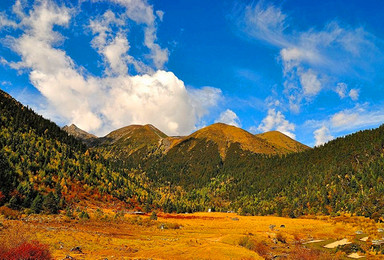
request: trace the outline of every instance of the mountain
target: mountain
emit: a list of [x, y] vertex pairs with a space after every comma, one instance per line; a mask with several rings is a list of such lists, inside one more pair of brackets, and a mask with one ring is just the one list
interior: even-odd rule
[[239, 149], [245, 151], [249, 151], [253, 153], [270, 155], [279, 154], [279, 155], [302, 151], [310, 148], [278, 132], [272, 135], [268, 133], [264, 135], [256, 136], [240, 128], [222, 123], [216, 123], [199, 130], [188, 136], [182, 136], [170, 137], [152, 125], [131, 125], [116, 130], [103, 137], [98, 138], [85, 132], [73, 125], [69, 127], [62, 128], [82, 141], [93, 150], [129, 169], [153, 168], [151, 164], [156, 164], [159, 159], [168, 158], [164, 160], [178, 161], [178, 163], [185, 163], [183, 156], [190, 161], [194, 158], [193, 164], [199, 164], [200, 154], [217, 154], [224, 161], [229, 147], [233, 144], [239, 144]]
[[93, 149], [98, 152], [103, 154], [107, 158], [122, 162], [128, 169], [135, 168], [143, 161], [144, 161], [149, 157], [163, 153], [162, 140], [163, 140], [169, 137], [152, 125], [148, 124], [146, 125], [130, 125], [113, 131], [104, 137], [98, 139], [92, 143]]
[[146, 125], [132, 125], [121, 128], [114, 131], [110, 133], [106, 136], [102, 138], [100, 138], [99, 143], [103, 145], [111, 145], [116, 144], [121, 146], [126, 145], [133, 145], [136, 147], [140, 147], [141, 145], [154, 144], [159, 142], [163, 138], [168, 137], [162, 132], [158, 129], [152, 125], [148, 124]]
[[69, 126], [65, 126], [61, 129], [63, 130], [77, 139], [81, 140], [82, 141], [87, 145], [91, 145], [97, 138], [98, 137], [85, 131], [77, 127], [76, 125], [72, 124]]
[[182, 142], [189, 142], [191, 147], [188, 148], [189, 151], [197, 142], [212, 141], [217, 145], [221, 157], [225, 158], [227, 151], [231, 144], [238, 143], [243, 151], [244, 150], [259, 154], [284, 154], [286, 153], [302, 151], [305, 146], [278, 132], [273, 135], [268, 134], [256, 136], [240, 128], [222, 123], [215, 123], [198, 131], [183, 139]]
[[309, 149], [311, 148], [301, 143], [278, 131], [270, 131], [265, 133], [259, 134], [257, 134], [256, 137], [260, 138], [266, 141], [270, 144], [278, 149], [283, 153], [295, 152], [299, 152], [304, 151]]
[[141, 169], [145, 170], [152, 179], [159, 181], [169, 182], [183, 187], [187, 190], [203, 187], [210, 183], [211, 179], [224, 174], [229, 178], [235, 174], [231, 171], [236, 169], [239, 162], [243, 164], [241, 167], [251, 167], [257, 161], [252, 159], [244, 161], [244, 156], [254, 155], [261, 157], [279, 156], [309, 149], [305, 146], [280, 133], [276, 132], [273, 136], [267, 135], [261, 138], [250, 133], [240, 128], [222, 123], [217, 123], [203, 128], [188, 136], [176, 139], [167, 151], [160, 156], [145, 161], [141, 161]]
[[181, 145], [186, 152], [191, 151], [193, 147], [199, 143], [212, 142], [216, 145], [221, 158], [225, 158], [227, 151], [231, 144], [237, 143], [240, 144], [240, 149], [260, 154], [284, 154], [303, 151], [311, 148], [302, 144], [279, 132], [275, 131], [257, 135], [254, 135], [240, 128], [222, 123], [216, 123], [199, 130], [188, 136], [172, 137], [168, 136], [152, 125], [131, 125], [116, 130], [101, 138], [95, 139], [95, 136], [90, 135], [74, 126], [64, 128], [68, 133], [83, 141], [88, 145], [101, 148], [118, 158], [126, 158], [140, 150], [143, 157], [143, 151], [159, 154], [165, 154], [174, 149], [180, 150]]
[[[345, 212], [377, 219], [384, 216], [384, 124], [376, 129], [362, 131], [331, 141], [324, 145], [311, 149], [278, 132], [253, 135], [239, 128], [222, 124], [214, 124], [185, 137], [169, 137], [151, 125], [126, 127], [115, 131], [105, 137], [95, 139], [94, 146], [88, 147], [53, 123], [18, 102], [4, 92], [0, 91], [0, 205], [30, 212], [56, 213], [59, 209], [76, 208], [80, 205], [98, 204], [108, 202], [139, 210], [159, 209], [168, 212], [190, 212], [211, 209], [220, 211], [233, 210], [241, 214], [264, 215], [274, 214], [284, 216], [296, 217], [306, 214], [318, 214], [335, 215]], [[76, 132], [84, 133], [73, 127]]]

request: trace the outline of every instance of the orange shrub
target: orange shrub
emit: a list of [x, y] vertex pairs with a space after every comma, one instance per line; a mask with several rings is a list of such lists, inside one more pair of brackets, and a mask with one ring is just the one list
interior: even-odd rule
[[254, 251], [260, 255], [260, 256], [265, 257], [267, 256], [270, 250], [266, 243], [264, 242], [266, 241], [261, 241], [263, 242], [256, 242], [255, 245]]
[[3, 207], [0, 207], [0, 214], [4, 216], [6, 219], [10, 219], [15, 220], [13, 219], [18, 219], [20, 215], [19, 211], [11, 209], [5, 206], [1, 206]]
[[267, 256], [269, 252], [269, 248], [265, 241], [261, 241], [261, 242], [255, 240], [248, 236], [241, 237], [238, 243], [239, 245], [248, 249], [254, 251], [260, 255], [260, 256], [265, 257]]

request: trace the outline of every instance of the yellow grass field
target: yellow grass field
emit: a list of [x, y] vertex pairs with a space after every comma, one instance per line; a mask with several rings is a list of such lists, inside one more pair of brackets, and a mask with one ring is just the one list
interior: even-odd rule
[[[360, 245], [367, 252], [363, 254], [369, 258], [380, 259], [370, 248], [372, 239], [380, 238], [382, 234], [377, 231], [382, 226], [368, 219], [360, 217], [310, 217], [293, 219], [270, 216], [242, 216], [232, 213], [159, 214], [157, 220], [150, 220], [149, 215], [143, 216], [138, 216], [130, 214], [116, 214], [107, 210], [103, 212], [99, 211], [90, 214], [91, 218], [86, 220], [71, 219], [63, 215], [51, 216], [32, 215], [19, 220], [7, 220], [0, 217], [0, 241], [8, 243], [21, 238], [36, 240], [48, 245], [55, 259], [62, 259], [68, 256], [78, 259], [271, 259], [276, 256], [285, 259], [346, 259], [347, 253], [336, 249], [325, 249], [323, 245], [345, 238], [353, 242], [359, 241]], [[363, 242], [358, 239], [369, 236], [368, 242]], [[314, 240], [324, 240], [318, 242], [306, 243]], [[355, 234], [360, 229], [364, 234]], [[73, 250], [77, 246], [81, 250]]]

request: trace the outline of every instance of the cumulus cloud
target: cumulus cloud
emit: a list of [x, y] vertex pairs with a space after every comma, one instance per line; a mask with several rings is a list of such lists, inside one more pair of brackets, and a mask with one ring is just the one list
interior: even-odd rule
[[280, 131], [281, 132], [291, 137], [291, 138], [295, 138], [296, 137], [294, 133], [295, 129], [295, 125], [294, 124], [289, 122], [281, 112], [274, 109], [269, 109], [268, 112], [267, 116], [263, 119], [261, 123], [258, 127], [257, 130], [263, 132], [274, 130]]
[[347, 89], [347, 84], [346, 84], [342, 82], [340, 83], [338, 83], [336, 87], [335, 91], [339, 96], [342, 99], [346, 97]]
[[236, 113], [229, 109], [227, 109], [221, 113], [219, 117], [215, 122], [218, 122], [227, 124], [232, 125], [237, 127], [241, 127], [241, 123], [239, 118]]
[[307, 70], [309, 71], [301, 72], [299, 73], [300, 77], [300, 82], [302, 86], [303, 90], [303, 94], [306, 96], [314, 96], [318, 94], [320, 92], [321, 88], [321, 84], [319, 80], [317, 75], [311, 70]]
[[382, 108], [378, 108], [369, 110], [367, 108], [368, 103], [363, 105], [357, 105], [351, 109], [346, 109], [334, 114], [330, 118], [330, 125], [337, 131], [343, 131], [357, 128], [374, 126], [384, 123], [384, 112]]
[[[8, 37], [9, 47], [21, 57], [19, 62], [7, 61], [10, 66], [19, 70], [24, 68], [28, 71], [30, 80], [47, 100], [47, 110], [44, 114], [49, 115], [54, 114], [56, 120], [68, 123], [74, 123], [85, 130], [101, 135], [105, 134], [109, 131], [130, 124], [141, 124], [152, 123], [168, 134], [175, 135], [182, 135], [190, 133], [201, 118], [208, 113], [211, 107], [216, 106], [217, 102], [221, 97], [221, 91], [215, 88], [187, 89], [183, 82], [172, 73], [157, 69], [165, 63], [168, 57], [167, 50], [160, 47], [156, 42], [156, 26], [153, 8], [143, 0], [114, 0], [113, 2], [125, 7], [124, 14], [117, 15], [110, 10], [90, 21], [89, 25], [94, 37], [91, 44], [100, 55], [105, 63], [105, 75], [97, 76], [90, 75], [84, 68], [78, 66], [74, 60], [64, 50], [59, 48], [66, 38], [55, 29], [59, 27], [69, 27], [76, 13], [73, 9], [58, 5], [48, 0], [37, 1], [28, 12], [23, 12], [22, 2], [17, 1], [14, 7], [14, 11], [21, 21], [17, 25], [23, 32], [17, 37]], [[144, 40], [143, 45], [149, 48], [154, 69], [129, 54], [130, 46], [127, 32], [124, 27], [128, 21], [133, 21], [144, 28]], [[131, 65], [139, 72], [147, 72], [133, 75], [128, 72]]]
[[354, 124], [354, 123], [359, 117], [359, 115], [360, 114], [349, 111], [342, 111], [333, 115], [331, 119], [331, 122], [334, 127], [343, 127], [345, 126]]
[[342, 99], [346, 98], [348, 95], [353, 101], [357, 101], [359, 98], [359, 89], [350, 89], [348, 93], [348, 85], [344, 83], [340, 82], [342, 83], [338, 83], [335, 89], [335, 91], [339, 96]]
[[[144, 32], [144, 43], [146, 47], [150, 49], [151, 52], [148, 56], [153, 60], [154, 64], [157, 69], [162, 68], [164, 64], [168, 61], [169, 51], [166, 49], [162, 49], [159, 44], [156, 43], [157, 38], [156, 33], [156, 18], [155, 13], [152, 6], [148, 4], [146, 0], [109, 0], [125, 7], [125, 16], [137, 23], [145, 25]], [[162, 11], [156, 13], [161, 21], [162, 18]]]
[[[319, 94], [325, 88], [325, 84], [329, 84], [332, 76], [341, 75], [349, 75], [353, 72], [355, 68], [362, 68], [366, 65], [362, 60], [362, 55], [368, 60], [372, 60], [380, 51], [372, 42], [373, 37], [362, 28], [353, 28], [341, 25], [336, 21], [329, 22], [321, 30], [312, 28], [305, 31], [298, 31], [286, 30], [290, 27], [289, 18], [280, 7], [260, 0], [257, 4], [245, 5], [237, 18], [237, 23], [240, 29], [247, 35], [271, 45], [279, 49], [279, 59], [283, 65], [284, 83], [284, 92], [293, 112], [299, 112], [303, 102], [309, 102]], [[353, 100], [357, 100], [358, 95], [353, 91], [351, 97]], [[345, 97], [348, 94], [340, 92]]]
[[217, 105], [217, 103], [223, 99], [222, 92], [220, 89], [212, 87], [201, 87], [203, 88], [195, 89], [188, 89], [189, 99], [190, 97], [191, 104], [195, 110], [195, 112], [198, 118], [202, 118], [205, 115], [209, 113], [209, 110]]
[[320, 145], [329, 140], [334, 139], [330, 133], [331, 132], [334, 134], [344, 134], [348, 132], [354, 131], [358, 129], [376, 126], [382, 124], [384, 121], [384, 112], [383, 108], [378, 107], [370, 110], [368, 110], [368, 104], [361, 105], [359, 104], [354, 107], [350, 109], [346, 109], [330, 115], [328, 119], [324, 120], [309, 120], [305, 122], [303, 126], [310, 129], [314, 129], [315, 145]]
[[327, 142], [335, 138], [330, 134], [330, 133], [329, 129], [325, 126], [322, 126], [322, 127], [314, 131], [315, 145], [316, 146], [322, 145]]
[[0, 12], [0, 29], [5, 28], [3, 27], [7, 27], [16, 28], [18, 26], [16, 22], [13, 21], [8, 19], [4, 13]]
[[357, 89], [351, 89], [349, 93], [349, 96], [352, 100], [357, 101], [359, 97], [359, 90]]

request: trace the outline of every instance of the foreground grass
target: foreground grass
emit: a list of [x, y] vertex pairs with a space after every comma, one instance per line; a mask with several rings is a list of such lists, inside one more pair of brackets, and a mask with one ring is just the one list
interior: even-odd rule
[[[49, 246], [53, 257], [57, 259], [62, 259], [69, 255], [78, 259], [128, 259], [132, 258], [173, 259], [271, 259], [275, 257], [283, 257], [287, 259], [344, 259], [347, 253], [339, 249], [325, 249], [321, 246], [326, 243], [345, 238], [351, 241], [356, 241], [362, 236], [356, 234], [356, 230], [362, 230], [372, 238], [381, 236], [377, 232], [378, 225], [369, 219], [353, 217], [340, 217], [336, 218], [318, 217], [295, 219], [283, 218], [270, 216], [266, 217], [254, 216], [239, 216], [233, 213], [158, 214], [157, 220], [151, 220], [149, 216], [136, 216], [122, 213], [104, 212], [99, 210], [89, 214], [91, 219], [73, 219], [62, 215], [54, 216], [47, 216], [33, 215], [17, 220], [0, 219], [2, 226], [0, 230], [0, 240], [15, 243], [8, 240], [15, 238], [15, 234], [22, 234]], [[360, 247], [365, 247], [366, 255], [372, 256], [376, 253], [369, 251], [369, 243], [360, 243]], [[308, 245], [303, 243], [315, 239], [325, 241]]]

